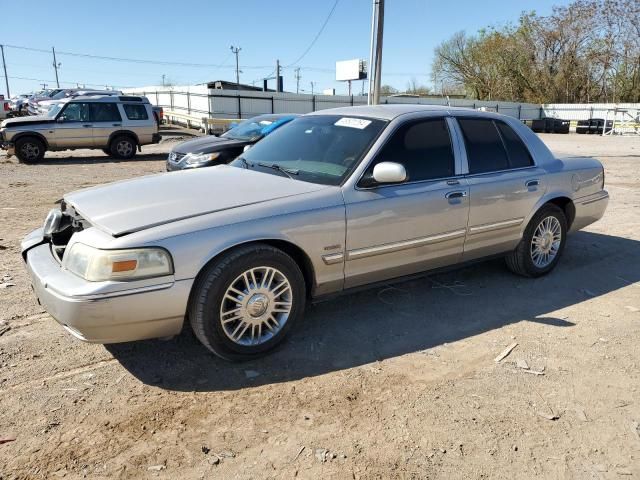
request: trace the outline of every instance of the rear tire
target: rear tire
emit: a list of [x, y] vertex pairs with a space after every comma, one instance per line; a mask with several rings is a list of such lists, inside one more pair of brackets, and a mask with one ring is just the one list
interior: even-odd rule
[[135, 139], [128, 135], [119, 135], [112, 140], [110, 144], [110, 154], [116, 158], [125, 160], [133, 158], [135, 156], [137, 147], [137, 143]]
[[552, 204], [546, 204], [534, 215], [526, 228], [522, 239], [517, 248], [506, 257], [507, 267], [514, 273], [528, 277], [538, 277], [549, 273], [557, 264], [563, 251], [566, 241], [567, 229], [567, 221], [563, 210]]
[[306, 294], [305, 282], [301, 270], [291, 257], [279, 249], [263, 244], [254, 244], [235, 249], [209, 265], [201, 272], [194, 286], [190, 300], [188, 314], [193, 331], [202, 344], [217, 356], [230, 361], [248, 360], [261, 356], [278, 345], [304, 313]]
[[15, 153], [21, 163], [36, 163], [43, 160], [46, 149], [44, 142], [36, 137], [24, 137], [17, 140], [15, 144]]

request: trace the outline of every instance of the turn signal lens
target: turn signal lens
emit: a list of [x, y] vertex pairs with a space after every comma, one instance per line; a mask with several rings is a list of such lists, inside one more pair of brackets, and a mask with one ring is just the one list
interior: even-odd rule
[[124, 261], [117, 261], [113, 262], [112, 267], [112, 272], [115, 273], [133, 271], [137, 268], [137, 260], [126, 260]]

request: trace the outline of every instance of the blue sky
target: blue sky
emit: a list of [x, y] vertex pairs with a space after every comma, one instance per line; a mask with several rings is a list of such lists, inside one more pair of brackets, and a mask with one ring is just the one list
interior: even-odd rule
[[[73, 52], [103, 56], [212, 65], [205, 67], [148, 64], [100, 60], [59, 54], [61, 86], [71, 86], [76, 82], [88, 85], [142, 86], [160, 84], [163, 73], [173, 84], [191, 84], [220, 79], [235, 80], [235, 60], [230, 51], [230, 45], [240, 46], [241, 83], [250, 83], [272, 73], [277, 58], [286, 66], [295, 61], [307, 48], [321, 27], [336, 0], [271, 0], [214, 1], [120, 0], [102, 1], [0, 0], [1, 23], [0, 44], [49, 50], [53, 45], [60, 52]], [[549, 14], [553, 5], [566, 4], [567, 0], [458, 0], [454, 2], [427, 0], [386, 0], [385, 30], [383, 60], [383, 83], [403, 89], [413, 77], [421, 84], [430, 84], [430, 69], [434, 47], [457, 31], [475, 32], [482, 27], [516, 21], [522, 11], [534, 10], [541, 14]], [[324, 31], [310, 51], [297, 65], [302, 67], [300, 85], [303, 90], [311, 90], [310, 81], [315, 82], [315, 91], [335, 87], [338, 93], [346, 93], [346, 85], [335, 81], [335, 61], [361, 57], [368, 59], [370, 34], [371, 0], [340, 0]], [[41, 80], [51, 85], [55, 77], [50, 53], [4, 47], [12, 95], [37, 89]], [[285, 90], [295, 91], [294, 66], [284, 69]], [[4, 77], [0, 81], [0, 92], [5, 93]]]

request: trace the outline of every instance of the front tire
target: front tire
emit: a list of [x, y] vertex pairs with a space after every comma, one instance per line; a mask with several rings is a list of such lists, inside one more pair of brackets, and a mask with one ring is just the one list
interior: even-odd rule
[[18, 139], [15, 145], [15, 153], [21, 163], [36, 163], [43, 160], [46, 148], [44, 142], [37, 138], [33, 137], [27, 137], [25, 138]]
[[190, 301], [188, 316], [195, 335], [205, 347], [223, 359], [237, 361], [249, 360], [260, 356], [277, 346], [303, 314], [306, 300], [305, 280], [299, 267], [291, 257], [279, 249], [263, 244], [255, 244], [238, 248], [226, 254], [219, 260], [210, 264], [198, 277]]
[[133, 137], [126, 135], [121, 135], [116, 137], [111, 141], [110, 148], [111, 155], [119, 159], [124, 159], [122, 160], [130, 159], [134, 157], [136, 153], [137, 143]]
[[522, 239], [517, 248], [506, 257], [507, 267], [514, 273], [528, 277], [537, 277], [547, 274], [557, 265], [564, 248], [568, 229], [566, 217], [562, 209], [552, 204], [546, 204], [537, 212], [528, 224]]

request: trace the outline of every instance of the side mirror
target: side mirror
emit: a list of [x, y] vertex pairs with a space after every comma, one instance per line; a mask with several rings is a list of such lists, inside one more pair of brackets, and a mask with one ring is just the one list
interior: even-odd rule
[[248, 151], [251, 147], [251, 145], [245, 145], [243, 149], [243, 153], [244, 152]]
[[386, 183], [399, 183], [403, 182], [407, 179], [407, 175], [405, 167], [399, 163], [391, 162], [381, 162], [374, 167], [373, 172], [373, 179], [377, 183], [383, 184]]
[[65, 117], [63, 116], [59, 117], [56, 120], [57, 123], [63, 123], [65, 121]]

